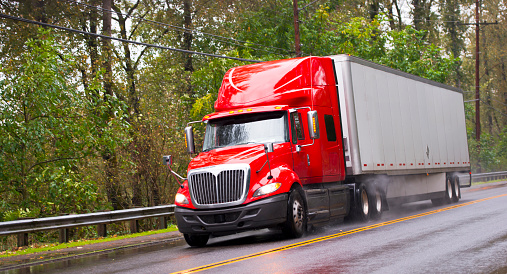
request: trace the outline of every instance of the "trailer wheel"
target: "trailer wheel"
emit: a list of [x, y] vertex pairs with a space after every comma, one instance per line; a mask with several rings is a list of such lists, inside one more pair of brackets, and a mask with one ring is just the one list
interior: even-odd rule
[[377, 188], [378, 189], [375, 189], [374, 193], [371, 198], [369, 202], [370, 203], [370, 207], [371, 217], [374, 219], [380, 219], [381, 216], [383, 211], [382, 200], [382, 195], [381, 191]]
[[357, 219], [361, 221], [368, 221], [370, 217], [370, 201], [369, 203], [370, 198], [366, 187], [364, 184], [360, 184], [358, 188], [359, 193], [358, 194], [355, 213]]
[[306, 218], [306, 211], [303, 199], [300, 193], [297, 189], [293, 189], [290, 194], [289, 197], [287, 212], [287, 220], [283, 228], [283, 233], [290, 237], [297, 238], [302, 237], [306, 230], [307, 221]]
[[452, 202], [454, 189], [453, 184], [451, 178], [452, 177], [446, 177], [446, 185], [445, 200], [445, 204], [446, 202], [448, 204]]
[[457, 202], [458, 202], [461, 197], [460, 188], [459, 178], [458, 176], [454, 176], [453, 179], [453, 191], [452, 202], [456, 203]]
[[205, 234], [184, 234], [185, 242], [186, 240], [187, 244], [193, 247], [202, 247], [206, 245], [208, 241], [209, 237], [209, 235]]

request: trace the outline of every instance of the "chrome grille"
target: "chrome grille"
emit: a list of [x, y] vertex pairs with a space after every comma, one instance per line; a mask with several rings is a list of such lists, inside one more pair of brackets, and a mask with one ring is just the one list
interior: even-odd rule
[[224, 165], [190, 171], [189, 176], [189, 187], [195, 207], [206, 208], [220, 206], [228, 206], [242, 203], [246, 199], [249, 170], [249, 166], [241, 165]]

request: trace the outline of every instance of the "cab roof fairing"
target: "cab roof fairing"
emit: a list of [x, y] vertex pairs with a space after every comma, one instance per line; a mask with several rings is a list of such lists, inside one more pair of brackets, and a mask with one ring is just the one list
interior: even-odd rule
[[225, 75], [216, 101], [214, 107], [217, 113], [238, 109], [252, 108], [259, 106], [267, 106], [284, 105], [292, 107], [300, 107], [313, 105], [312, 96], [315, 96], [313, 89], [319, 86], [327, 86], [336, 84], [335, 83], [332, 61], [329, 57], [304, 57], [299, 58], [279, 60], [254, 64], [231, 68]]

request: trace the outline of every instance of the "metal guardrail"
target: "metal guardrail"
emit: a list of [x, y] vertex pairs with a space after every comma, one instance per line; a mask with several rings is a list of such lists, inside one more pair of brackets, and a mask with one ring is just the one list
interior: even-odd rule
[[69, 229], [75, 227], [97, 225], [97, 231], [99, 236], [107, 236], [107, 230], [106, 225], [118, 222], [131, 221], [130, 226], [132, 234], [138, 231], [138, 220], [155, 217], [159, 217], [159, 228], [163, 229], [167, 227], [167, 217], [174, 214], [175, 205], [165, 205], [161, 206], [140, 208], [83, 214], [69, 215], [53, 217], [20, 220], [4, 222], [0, 222], [0, 236], [18, 234], [18, 246], [24, 246], [28, 245], [28, 233], [50, 230], [60, 230], [59, 238], [60, 242], [67, 242], [69, 239]]
[[507, 171], [503, 171], [499, 172], [481, 173], [476, 174], [472, 174], [472, 182], [490, 181], [493, 180], [503, 179], [507, 178]]

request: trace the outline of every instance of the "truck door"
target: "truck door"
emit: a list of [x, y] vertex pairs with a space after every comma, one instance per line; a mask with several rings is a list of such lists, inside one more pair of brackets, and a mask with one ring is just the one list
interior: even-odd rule
[[306, 129], [307, 127], [306, 115], [307, 109], [301, 109], [296, 112], [292, 112], [290, 116], [291, 128], [291, 142], [293, 157], [293, 168], [303, 184], [307, 183], [310, 176], [310, 168], [311, 160], [309, 152], [310, 147], [301, 147], [299, 153], [297, 147], [298, 146], [305, 145], [313, 143], [309, 137]]

